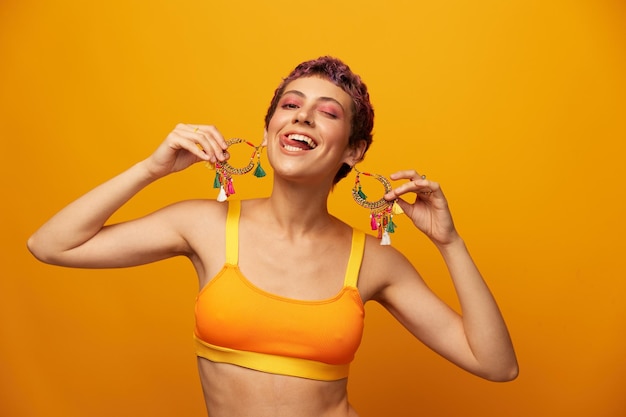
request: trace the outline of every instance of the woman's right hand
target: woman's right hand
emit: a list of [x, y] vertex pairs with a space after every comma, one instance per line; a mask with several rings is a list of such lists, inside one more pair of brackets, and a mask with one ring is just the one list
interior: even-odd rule
[[226, 161], [230, 155], [226, 152], [227, 143], [216, 127], [211, 125], [193, 125], [179, 123], [149, 158], [144, 161], [147, 169], [156, 179], [184, 169], [200, 161], [207, 161], [211, 163]]

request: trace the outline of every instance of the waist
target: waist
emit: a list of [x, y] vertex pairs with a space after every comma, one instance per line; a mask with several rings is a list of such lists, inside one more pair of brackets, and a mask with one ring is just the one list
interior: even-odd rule
[[259, 372], [233, 365], [213, 362], [199, 358], [198, 366], [207, 408], [211, 417], [230, 417], [234, 415], [244, 415], [256, 417], [318, 417], [322, 415], [332, 417], [357, 417], [347, 401], [347, 379], [332, 381], [323, 381]]

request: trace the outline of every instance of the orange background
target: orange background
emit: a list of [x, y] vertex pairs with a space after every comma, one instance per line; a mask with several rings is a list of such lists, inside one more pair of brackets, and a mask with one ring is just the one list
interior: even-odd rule
[[[226, 136], [261, 141], [263, 117], [275, 86], [297, 62], [324, 54], [338, 55], [367, 81], [377, 113], [374, 144], [361, 168], [385, 174], [404, 168], [416, 168], [444, 185], [458, 226], [499, 301], [514, 339], [521, 367], [519, 379], [507, 384], [488, 383], [461, 371], [424, 348], [377, 305], [368, 304], [366, 333], [351, 375], [350, 398], [362, 416], [626, 416], [625, 248], [626, 32], [623, 1], [390, 1], [356, 0], [307, 2], [165, 1], [62, 1], [3, 0], [0, 6], [0, 116], [2, 200], [0, 306], [0, 416], [205, 416], [191, 339], [194, 299], [197, 288], [192, 268], [183, 258], [125, 270], [73, 270], [40, 264], [26, 252], [25, 240], [38, 226], [67, 202], [149, 154], [178, 122], [216, 124]], [[210, 172], [198, 165], [149, 187], [117, 214], [116, 219], [133, 217], [180, 199], [215, 196]], [[457, 306], [444, 266], [433, 247], [402, 218], [393, 243], [408, 255], [437, 294]], [[350, 201], [351, 176], [337, 187], [330, 201], [334, 213], [357, 227], [368, 228], [367, 212]], [[270, 181], [250, 177], [238, 181], [239, 197], [266, 195]]]

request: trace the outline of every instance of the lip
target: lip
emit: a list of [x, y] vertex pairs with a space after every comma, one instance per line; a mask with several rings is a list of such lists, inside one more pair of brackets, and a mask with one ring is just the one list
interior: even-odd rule
[[281, 148], [283, 148], [284, 150], [285, 145], [289, 145], [289, 136], [292, 135], [299, 135], [304, 136], [308, 138], [312, 141], [315, 146], [311, 149], [307, 149], [307, 151], [314, 150], [318, 145], [318, 141], [312, 136], [310, 134], [299, 131], [290, 131], [285, 133], [280, 136], [280, 141]]

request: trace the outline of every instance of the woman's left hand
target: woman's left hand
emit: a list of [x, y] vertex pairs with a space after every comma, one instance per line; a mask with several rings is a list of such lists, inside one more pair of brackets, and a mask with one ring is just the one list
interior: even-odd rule
[[[392, 201], [397, 199], [397, 203], [418, 229], [428, 236], [436, 245], [445, 245], [459, 238], [452, 219], [447, 200], [437, 182], [431, 181], [424, 176], [419, 174], [414, 170], [405, 170], [391, 174], [390, 179], [395, 180], [407, 179], [409, 182], [404, 183], [393, 189], [383, 197], [387, 200]], [[409, 193], [413, 193], [417, 196], [412, 204], [400, 197]]]

